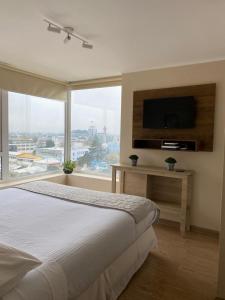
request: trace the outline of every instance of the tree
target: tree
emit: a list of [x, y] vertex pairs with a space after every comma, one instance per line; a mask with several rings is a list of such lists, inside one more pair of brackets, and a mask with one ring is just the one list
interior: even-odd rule
[[99, 161], [103, 159], [104, 155], [105, 155], [104, 150], [102, 147], [102, 144], [98, 136], [96, 135], [95, 135], [89, 148], [89, 153], [92, 158], [92, 160], [96, 160]]
[[47, 139], [49, 140], [46, 140], [46, 147], [49, 148], [55, 147], [55, 145], [54, 141], [50, 140], [52, 139]]
[[96, 134], [93, 138], [91, 143], [89, 147], [89, 151], [85, 153], [85, 155], [79, 158], [78, 161], [78, 165], [81, 166], [87, 164], [87, 166], [90, 166], [94, 161], [98, 162], [104, 160], [106, 153], [102, 146], [102, 145], [97, 135]]

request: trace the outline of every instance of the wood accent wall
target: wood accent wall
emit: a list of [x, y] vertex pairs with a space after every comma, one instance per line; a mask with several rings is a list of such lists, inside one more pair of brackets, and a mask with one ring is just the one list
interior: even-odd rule
[[[196, 141], [197, 145], [197, 151], [213, 151], [214, 118], [215, 103], [216, 87], [216, 83], [208, 84], [188, 86], [158, 89], [139, 91], [135, 91], [133, 95], [133, 140], [152, 140], [156, 139], [186, 141]], [[196, 103], [196, 117], [195, 128], [179, 129], [155, 129], [143, 128], [143, 103], [145, 99], [152, 99], [172, 97], [182, 97], [185, 96], [194, 96]]]

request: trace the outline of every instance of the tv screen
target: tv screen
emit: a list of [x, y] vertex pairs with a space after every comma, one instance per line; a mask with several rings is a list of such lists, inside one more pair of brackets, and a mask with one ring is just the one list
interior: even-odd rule
[[187, 96], [185, 97], [180, 97], [153, 99], [145, 99], [143, 107], [143, 128], [151, 128], [155, 129], [164, 128], [191, 128], [195, 127], [195, 121], [196, 109], [195, 100], [193, 96]]

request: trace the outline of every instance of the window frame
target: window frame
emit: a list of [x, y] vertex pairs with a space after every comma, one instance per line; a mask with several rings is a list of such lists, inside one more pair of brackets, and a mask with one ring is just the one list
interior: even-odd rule
[[2, 161], [2, 180], [4, 181], [8, 179], [8, 168], [9, 164], [8, 153], [8, 92], [7, 92], [4, 90], [0, 90], [1, 99], [2, 105], [2, 153], [1, 157]]
[[68, 90], [67, 95], [67, 101], [63, 102], [65, 103], [65, 120], [64, 139], [64, 161], [68, 161], [71, 160], [71, 113], [71, 95], [72, 91], [70, 90]]
[[[121, 92], [122, 90], [122, 80], [120, 76], [114, 76], [116, 77], [111, 77], [99, 79], [82, 81], [78, 82], [72, 82], [68, 88], [67, 95], [67, 100], [63, 101], [64, 105], [64, 160], [71, 160], [71, 124], [72, 116], [71, 103], [71, 99], [72, 91], [84, 89], [91, 89], [116, 86], [121, 86]], [[29, 179], [32, 177], [38, 177], [46, 175], [53, 175], [59, 173], [49, 173], [33, 175], [23, 176], [19, 178], [9, 178], [9, 171], [8, 142], [9, 138], [8, 113], [8, 91], [0, 89], [0, 100], [2, 103], [2, 152], [0, 152], [0, 158], [2, 161], [2, 178], [0, 178], [0, 182], [4, 182], [24, 180]], [[83, 173], [79, 173], [79, 176], [87, 176], [87, 174]], [[122, 105], [122, 93], [121, 95], [121, 107]], [[95, 176], [98, 177], [98, 175]]]

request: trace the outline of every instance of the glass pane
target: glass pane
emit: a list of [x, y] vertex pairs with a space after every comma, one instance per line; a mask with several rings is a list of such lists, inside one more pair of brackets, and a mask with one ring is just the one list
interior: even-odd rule
[[2, 157], [0, 155], [0, 180], [2, 180]]
[[71, 107], [72, 113], [72, 139], [71, 156], [72, 160], [77, 161], [77, 171], [90, 174], [95, 174], [103, 176], [111, 176], [111, 169], [110, 164], [115, 163], [119, 161], [120, 145], [120, 126], [121, 104], [121, 86], [117, 86], [113, 87], [90, 89], [80, 90], [72, 92], [72, 103]]
[[9, 92], [8, 94], [9, 114], [9, 175], [12, 177], [17, 177], [54, 172], [61, 170], [64, 157], [64, 103], [60, 101], [45, 99], [32, 96]]

